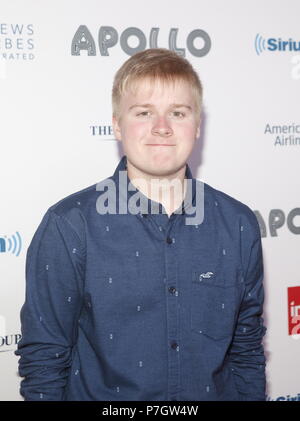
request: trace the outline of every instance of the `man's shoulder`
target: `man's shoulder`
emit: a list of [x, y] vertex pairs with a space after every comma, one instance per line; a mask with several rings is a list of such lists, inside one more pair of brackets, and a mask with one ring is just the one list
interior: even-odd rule
[[81, 206], [86, 207], [93, 199], [96, 189], [96, 183], [78, 191], [72, 193], [64, 197], [50, 206], [49, 210], [53, 212], [59, 216], [65, 216], [71, 209], [77, 208]]
[[107, 180], [113, 178], [110, 176], [95, 183], [78, 191], [72, 193], [66, 196], [50, 206], [48, 210], [56, 215], [56, 216], [68, 218], [72, 217], [72, 215], [80, 213], [82, 215], [87, 216], [91, 214], [96, 208], [96, 204], [99, 193], [97, 186], [101, 183], [105, 183]]
[[254, 212], [249, 206], [237, 199], [228, 194], [223, 191], [217, 189], [206, 183], [205, 184], [205, 197], [210, 205], [216, 207], [221, 213], [223, 218], [229, 222], [235, 223], [237, 220], [241, 224], [246, 223], [252, 226], [255, 231], [258, 231], [259, 229], [258, 221]]

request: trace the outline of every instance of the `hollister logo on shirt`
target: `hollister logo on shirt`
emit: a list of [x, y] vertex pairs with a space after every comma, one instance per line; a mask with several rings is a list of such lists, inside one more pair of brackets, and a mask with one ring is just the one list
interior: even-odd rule
[[289, 331], [289, 335], [300, 335], [300, 286], [295, 286], [297, 287], [288, 287], [288, 317]]
[[199, 280], [210, 278], [214, 275], [213, 272], [207, 272], [205, 273], [201, 273], [199, 277]]

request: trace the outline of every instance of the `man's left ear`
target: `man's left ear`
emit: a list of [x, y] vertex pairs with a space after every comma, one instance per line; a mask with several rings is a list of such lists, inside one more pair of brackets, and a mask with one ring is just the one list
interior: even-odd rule
[[197, 140], [200, 136], [201, 131], [200, 130], [200, 123], [197, 128], [196, 135]]
[[112, 123], [114, 135], [115, 139], [121, 141], [121, 132], [118, 120], [116, 117], [116, 116], [113, 115], [112, 119]]

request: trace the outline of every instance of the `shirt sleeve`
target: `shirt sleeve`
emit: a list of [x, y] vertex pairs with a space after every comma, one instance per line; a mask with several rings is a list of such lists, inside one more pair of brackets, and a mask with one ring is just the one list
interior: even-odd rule
[[253, 214], [254, 227], [252, 223], [248, 228], [253, 231], [251, 235], [253, 239], [250, 247], [242, 246], [242, 256], [245, 263], [244, 280], [246, 286], [237, 322], [235, 333], [232, 344], [229, 351], [229, 356], [230, 364], [241, 400], [262, 401], [266, 400], [265, 391], [266, 382], [265, 373], [265, 368], [266, 362], [262, 340], [267, 328], [263, 324], [263, 320], [262, 316], [263, 312], [264, 295], [263, 278], [264, 274], [261, 238], [257, 221], [255, 215]]
[[34, 235], [27, 252], [26, 259], [26, 295], [25, 302], [21, 310], [21, 328], [22, 336], [15, 353], [20, 356], [19, 363], [19, 375], [24, 378], [21, 382], [20, 393], [27, 400], [64, 400], [64, 394], [72, 360], [72, 349], [77, 337], [77, 324], [82, 304], [82, 285], [84, 273], [84, 248], [81, 240], [77, 232], [68, 220], [49, 209], [44, 216]]

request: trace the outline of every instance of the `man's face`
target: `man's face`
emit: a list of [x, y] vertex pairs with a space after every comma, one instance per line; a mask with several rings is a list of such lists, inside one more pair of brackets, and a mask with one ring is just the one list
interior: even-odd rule
[[173, 175], [184, 166], [193, 148], [196, 138], [200, 135], [199, 122], [199, 116], [196, 112], [195, 98], [191, 88], [186, 81], [178, 81], [171, 83], [157, 81], [151, 84], [146, 79], [139, 82], [133, 94], [130, 89], [123, 95], [120, 105], [119, 119], [113, 118], [113, 126], [116, 139], [122, 140], [124, 150], [128, 163], [134, 166], [139, 172], [156, 177], [164, 177]]

